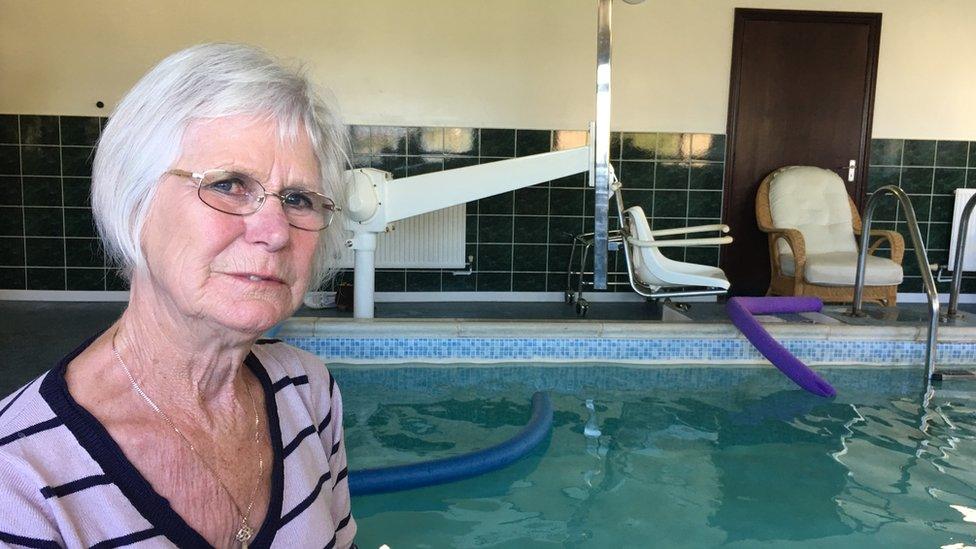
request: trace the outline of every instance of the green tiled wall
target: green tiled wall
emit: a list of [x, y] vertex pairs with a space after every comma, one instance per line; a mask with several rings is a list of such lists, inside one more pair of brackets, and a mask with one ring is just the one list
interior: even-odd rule
[[125, 282], [108, 268], [94, 229], [89, 198], [91, 163], [104, 118], [62, 116], [0, 115], [0, 289], [63, 290], [108, 290], [125, 289]]
[[[471, 276], [457, 276], [449, 270], [384, 269], [377, 272], [377, 291], [563, 291], [566, 287], [566, 273], [573, 235], [592, 230], [594, 203], [584, 173], [466, 204], [468, 256], [474, 258]], [[705, 134], [614, 133], [611, 146], [611, 159], [624, 188], [625, 205], [642, 205], [656, 229], [717, 222], [721, 211], [724, 135]], [[584, 145], [586, 132], [567, 130], [546, 130], [353, 126], [351, 130], [355, 166], [370, 166], [392, 172], [394, 178], [484, 163]], [[688, 260], [715, 265], [718, 260], [718, 248], [688, 250]], [[625, 281], [623, 257], [610, 253], [611, 280]], [[675, 259], [685, 259], [685, 249], [675, 248], [665, 252]], [[611, 228], [617, 228], [616, 209], [611, 208]]]
[[[976, 142], [890, 139], [873, 139], [872, 146], [869, 179], [869, 193], [884, 185], [898, 185], [908, 194], [914, 207], [929, 263], [947, 264], [954, 200], [953, 191], [958, 188], [976, 188]], [[906, 278], [899, 290], [903, 292], [923, 292], [922, 281], [907, 227], [905, 213], [892, 196], [878, 204], [872, 228], [895, 229], [903, 235], [906, 245], [906, 254], [903, 262]], [[965, 275], [963, 281], [963, 293], [976, 292], [976, 278]], [[948, 291], [948, 283], [938, 284], [940, 292]]]
[[[89, 199], [91, 160], [104, 118], [0, 114], [0, 289], [108, 290], [125, 289], [125, 283], [108, 268], [93, 227]], [[450, 270], [378, 270], [378, 291], [562, 291], [573, 235], [593, 229], [593, 195], [582, 173], [466, 204], [468, 253], [473, 259], [471, 276], [457, 276]], [[624, 133], [612, 135], [611, 160], [624, 188], [625, 205], [642, 205], [655, 229], [715, 223], [721, 215], [725, 139], [722, 134]], [[354, 164], [381, 168], [401, 177], [585, 145], [585, 132], [570, 130], [354, 126], [350, 128]], [[913, 199], [932, 262], [946, 263], [954, 188], [976, 187], [976, 144], [970, 142], [874, 139], [868, 185], [873, 189], [888, 183], [900, 184]], [[876, 227], [901, 230], [910, 248], [903, 212], [889, 199], [879, 208]], [[663, 249], [669, 257], [707, 264], [718, 264], [718, 249]], [[900, 291], [921, 292], [921, 280], [910, 249], [904, 261], [907, 277]], [[623, 256], [610, 253], [612, 281], [625, 282]], [[963, 291], [976, 292], [976, 279], [966, 278]], [[611, 229], [617, 226], [615, 207], [611, 204]]]

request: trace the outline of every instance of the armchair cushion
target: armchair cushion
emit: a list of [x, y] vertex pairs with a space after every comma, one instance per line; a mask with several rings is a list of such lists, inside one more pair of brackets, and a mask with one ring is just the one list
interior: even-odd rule
[[[838, 175], [828, 170], [810, 166], [791, 166], [783, 169], [770, 181], [769, 192], [770, 213], [774, 227], [798, 229], [804, 237], [807, 256], [837, 252], [856, 253], [857, 251], [849, 200], [845, 185]], [[790, 254], [789, 246], [782, 240], [777, 243], [781, 254]]]
[[[852, 286], [855, 282], [857, 263], [857, 252], [829, 252], [819, 254], [807, 255], [803, 276], [805, 281], [812, 284], [831, 286]], [[866, 275], [865, 286], [880, 286], [901, 284], [903, 277], [903, 270], [901, 266], [887, 258], [869, 255], [866, 259]], [[795, 276], [795, 266], [794, 257], [790, 254], [780, 254], [781, 269], [785, 276]]]

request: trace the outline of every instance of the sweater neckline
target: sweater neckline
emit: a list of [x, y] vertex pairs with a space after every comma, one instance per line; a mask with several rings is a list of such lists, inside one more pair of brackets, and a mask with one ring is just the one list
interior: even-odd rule
[[[159, 494], [125, 455], [123, 451], [101, 423], [75, 400], [68, 390], [65, 375], [68, 364], [93, 342], [100, 334], [96, 334], [65, 356], [43, 381], [39, 390], [40, 394], [77, 440], [136, 509], [157, 531], [179, 547], [213, 547], [174, 510], [167, 499]], [[269, 432], [273, 456], [272, 462], [270, 500], [265, 518], [249, 546], [256, 548], [269, 548], [275, 536], [280, 519], [283, 496], [283, 453], [280, 424], [275, 395], [269, 375], [260, 361], [251, 351], [243, 362], [260, 382], [264, 393]]]

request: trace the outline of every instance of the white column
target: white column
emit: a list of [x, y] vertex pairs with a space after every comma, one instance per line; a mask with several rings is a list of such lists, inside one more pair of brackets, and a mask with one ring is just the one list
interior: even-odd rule
[[354, 278], [354, 318], [374, 318], [375, 288], [375, 264], [376, 234], [371, 232], [361, 232], [356, 234], [352, 240], [352, 247], [355, 251]]

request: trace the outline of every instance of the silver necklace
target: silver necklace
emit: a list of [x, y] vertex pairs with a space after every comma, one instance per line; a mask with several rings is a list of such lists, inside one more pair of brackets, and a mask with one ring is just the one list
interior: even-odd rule
[[[246, 512], [242, 513], [240, 507], [234, 499], [222, 478], [217, 472], [197, 450], [194, 445], [180, 430], [174, 423], [142, 389], [123, 360], [115, 345], [115, 341], [119, 331], [118, 327], [112, 337], [112, 350], [116, 359], [123, 369], [136, 393], [173, 429], [205, 467], [212, 474], [233, 504], [240, 518], [241, 526], [234, 538], [242, 544], [242, 548], [246, 549], [255, 532], [248, 523], [248, 519], [253, 507], [257, 491], [264, 474], [264, 464], [263, 457], [258, 449], [259, 476], [247, 505]], [[254, 398], [245, 380], [245, 388], [250, 400], [254, 414], [254, 438], [255, 446], [259, 446], [259, 417]]]

